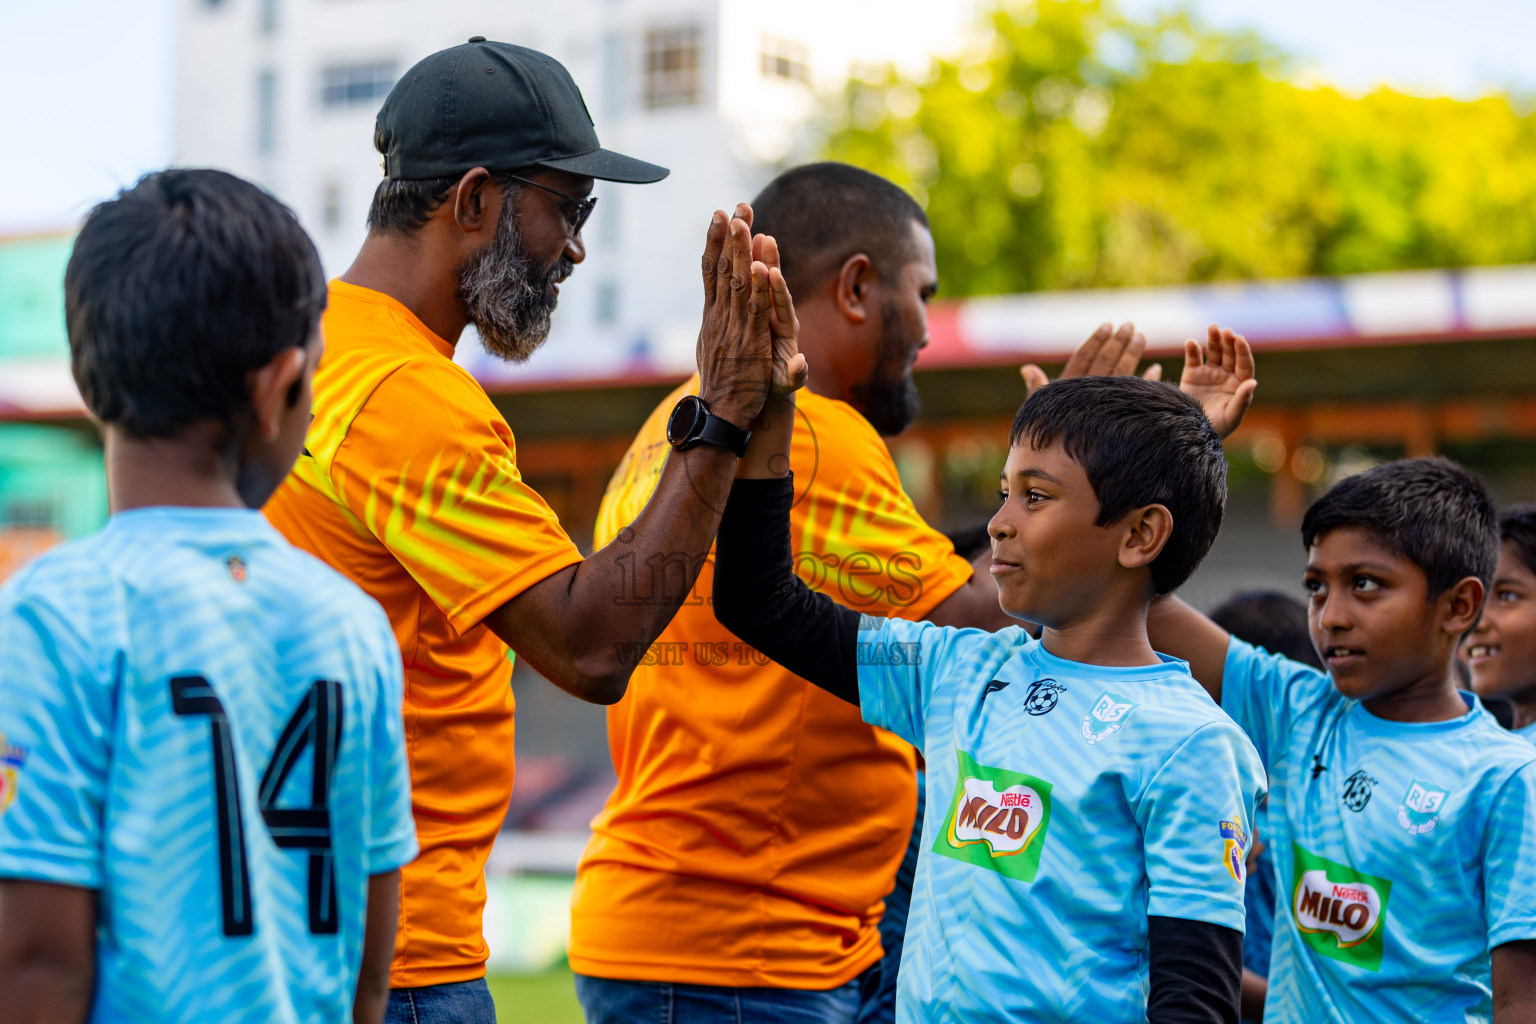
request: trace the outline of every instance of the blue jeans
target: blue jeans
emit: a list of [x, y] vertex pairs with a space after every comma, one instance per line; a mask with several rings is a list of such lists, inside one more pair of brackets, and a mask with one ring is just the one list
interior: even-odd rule
[[816, 991], [752, 987], [739, 988], [605, 979], [576, 974], [575, 989], [588, 1024], [854, 1024], [860, 1003], [859, 979], [828, 991]]
[[470, 981], [412, 988], [392, 989], [384, 1018], [384, 1024], [496, 1024], [496, 1009], [485, 978]]
[[894, 1024], [897, 981], [911, 899], [912, 889], [921, 842], [926, 800], [925, 772], [919, 771], [917, 775], [917, 803], [915, 823], [908, 847], [897, 873], [893, 890], [885, 899], [885, 909], [879, 928], [884, 954], [882, 959], [867, 975], [856, 1024]]

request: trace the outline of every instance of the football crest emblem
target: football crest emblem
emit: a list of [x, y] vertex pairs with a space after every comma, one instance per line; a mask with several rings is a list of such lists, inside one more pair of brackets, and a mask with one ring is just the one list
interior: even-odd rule
[[1023, 707], [1031, 716], [1040, 716], [1048, 713], [1056, 707], [1060, 694], [1067, 690], [1053, 678], [1043, 678], [1032, 683], [1027, 692]]
[[27, 752], [25, 748], [8, 744], [3, 734], [0, 734], [0, 814], [3, 814], [14, 800], [19, 780], [19, 773], [25, 763]]
[[1372, 787], [1379, 782], [1362, 769], [1354, 772], [1345, 780], [1345, 786], [1341, 795], [1341, 801], [1350, 811], [1361, 812], [1368, 804], [1372, 795]]
[[1084, 718], [1081, 725], [1081, 735], [1091, 744], [1095, 744], [1119, 731], [1131, 714], [1140, 705], [1114, 693], [1105, 690], [1097, 699], [1092, 709]]
[[1397, 819], [1400, 826], [1413, 835], [1422, 835], [1433, 831], [1437, 825], [1446, 800], [1449, 794], [1449, 790], [1413, 779], [1398, 809]]
[[238, 584], [244, 584], [248, 578], [248, 569], [246, 561], [238, 555], [231, 555], [226, 562], [226, 569], [232, 581]]

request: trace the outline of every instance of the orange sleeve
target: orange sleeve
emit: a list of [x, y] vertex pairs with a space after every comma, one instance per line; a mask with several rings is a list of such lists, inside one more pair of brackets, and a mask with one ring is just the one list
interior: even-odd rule
[[350, 512], [381, 542], [461, 634], [479, 623], [494, 609], [582, 556], [542, 497], [522, 480], [516, 463], [515, 438], [481, 387], [460, 368], [445, 360], [410, 360], [380, 381], [352, 420], [330, 464], [331, 484]]
[[791, 456], [798, 500], [792, 514], [793, 534], [798, 540], [797, 573], [812, 586], [846, 606], [870, 614], [919, 620], [971, 578], [972, 566], [956, 554], [948, 538], [925, 521], [905, 491], [887, 445], [866, 420], [846, 404], [813, 397], [803, 402]]

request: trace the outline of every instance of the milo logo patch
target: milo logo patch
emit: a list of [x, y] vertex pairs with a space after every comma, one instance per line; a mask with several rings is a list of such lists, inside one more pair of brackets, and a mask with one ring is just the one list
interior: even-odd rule
[[1033, 881], [1037, 872], [1041, 850], [1049, 824], [1051, 784], [1029, 775], [980, 765], [964, 751], [958, 751], [958, 782], [945, 824], [935, 842], [933, 851], [1025, 882]]
[[1380, 970], [1384, 943], [1384, 923], [1392, 883], [1314, 854], [1293, 843], [1295, 881], [1292, 908], [1297, 928], [1306, 944], [1319, 954], [1372, 971]]

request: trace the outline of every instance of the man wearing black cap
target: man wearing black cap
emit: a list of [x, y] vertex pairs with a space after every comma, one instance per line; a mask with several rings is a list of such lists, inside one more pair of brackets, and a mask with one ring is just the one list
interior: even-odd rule
[[712, 217], [704, 255], [705, 311], [699, 342], [700, 398], [678, 402], [668, 458], [650, 503], [614, 543], [583, 559], [545, 502], [519, 478], [513, 436], [482, 388], [451, 359], [463, 329], [473, 322], [487, 350], [509, 360], [525, 360], [546, 338], [560, 283], [585, 256], [581, 230], [596, 201], [588, 197], [594, 178], [641, 183], [664, 178], [666, 169], [601, 149], [579, 92], [563, 66], [540, 52], [479, 38], [433, 55], [406, 72], [378, 114], [375, 140], [386, 172], [371, 205], [368, 236], [353, 265], [332, 285], [323, 326], [328, 348], [315, 378], [314, 417], [299, 464], [265, 511], [286, 537], [351, 577], [385, 608], [405, 662], [405, 722], [421, 857], [402, 871], [401, 908], [388, 1021], [493, 1021], [494, 1008], [484, 981], [483, 870], [512, 786], [513, 708], [509, 647], [556, 684], [581, 699], [607, 705], [623, 696], [634, 660], [660, 633], [690, 589], [692, 577], [641, 602], [624, 602], [626, 569], [683, 559], [695, 574], [709, 549], [750, 425], [768, 389], [774, 344], [793, 352], [793, 314], [771, 242], [754, 263], [750, 207]]

